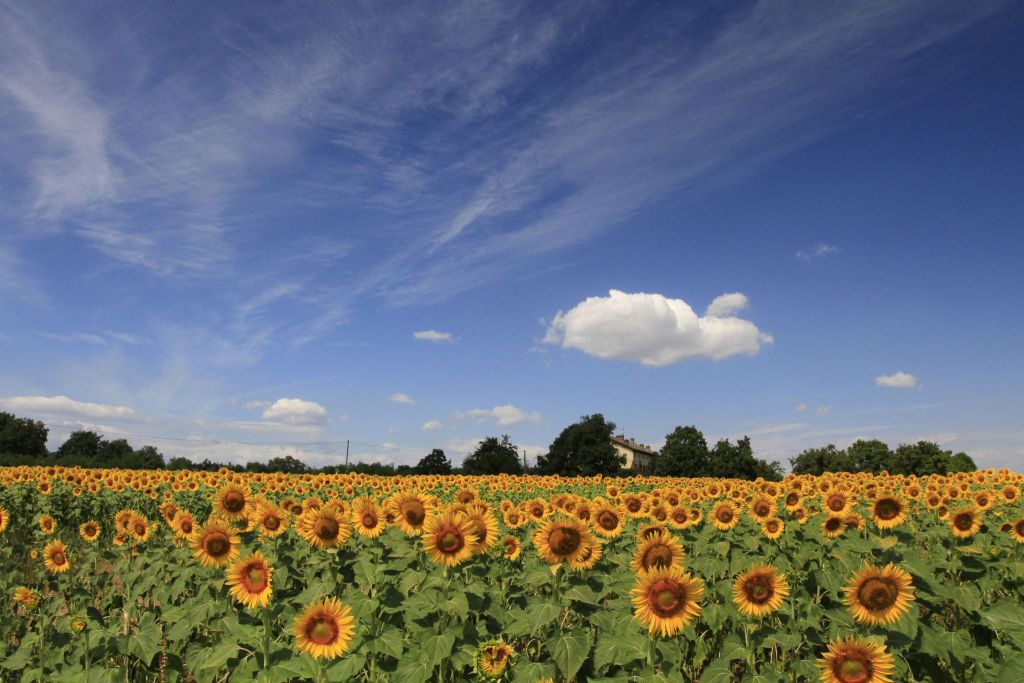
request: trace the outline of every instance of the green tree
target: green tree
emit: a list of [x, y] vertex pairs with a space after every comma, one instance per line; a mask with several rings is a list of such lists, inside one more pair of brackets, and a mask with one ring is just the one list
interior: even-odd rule
[[167, 468], [171, 470], [181, 470], [190, 469], [193, 467], [193, 463], [187, 458], [182, 456], [178, 456], [170, 459], [170, 460], [167, 464]]
[[845, 450], [847, 464], [852, 472], [867, 472], [877, 474], [888, 467], [892, 454], [887, 444], [877, 439], [869, 440], [858, 439]]
[[944, 475], [948, 473], [951, 465], [951, 452], [943, 451], [938, 444], [926, 441], [920, 441], [915, 444], [901, 444], [893, 453], [888, 470], [891, 474], [916, 475], [921, 476], [935, 473]]
[[26, 418], [19, 418], [10, 413], [0, 412], [0, 453], [6, 453], [37, 457], [46, 457], [48, 453], [46, 446], [48, 431], [44, 423]]
[[506, 473], [507, 474], [522, 474], [522, 466], [517, 449], [511, 442], [508, 435], [503, 435], [499, 443], [498, 437], [489, 437], [480, 442], [477, 448], [473, 453], [466, 457], [463, 463], [462, 471], [467, 474], [477, 475]]
[[846, 453], [831, 443], [824, 447], [806, 449], [790, 461], [793, 474], [802, 475], [813, 475], [817, 476], [827, 472], [846, 471], [837, 468], [845, 467], [847, 462]]
[[759, 477], [771, 480], [780, 480], [782, 476], [781, 466], [776, 462], [770, 463], [754, 456], [749, 436], [745, 436], [733, 444], [727, 439], [720, 439], [710, 451], [710, 469], [709, 476], [753, 480]]
[[427, 455], [422, 458], [415, 467], [416, 474], [435, 474], [446, 475], [452, 473], [452, 465], [442, 449], [435, 448]]
[[615, 429], [615, 424], [606, 420], [602, 414], [585, 415], [577, 422], [564, 429], [551, 445], [547, 454], [538, 457], [536, 469], [540, 474], [558, 474], [564, 476], [592, 476], [597, 474], [612, 475], [620, 473], [626, 458], [619, 454], [612, 445], [610, 439]]
[[76, 456], [93, 462], [98, 459], [105, 442], [96, 432], [84, 430], [80, 430], [71, 433], [68, 438], [59, 448], [57, 452], [58, 457]]
[[958, 452], [950, 458], [949, 472], [972, 472], [977, 470], [977, 466], [971, 457], [967, 454], [963, 452]]
[[309, 471], [309, 467], [304, 463], [291, 455], [287, 455], [282, 457], [275, 457], [268, 460], [266, 467], [268, 472], [277, 472], [297, 474]]
[[677, 426], [673, 432], [666, 436], [666, 442], [656, 460], [656, 474], [665, 476], [698, 477], [707, 476], [710, 468], [710, 455], [704, 435], [694, 426]]
[[99, 459], [103, 462], [105, 466], [120, 467], [131, 467], [134, 463], [134, 451], [126, 439], [121, 438], [111, 441], [102, 441], [99, 453]]

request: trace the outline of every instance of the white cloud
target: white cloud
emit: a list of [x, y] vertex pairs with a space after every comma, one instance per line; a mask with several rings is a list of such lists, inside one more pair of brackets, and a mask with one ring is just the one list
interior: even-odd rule
[[795, 257], [803, 261], [810, 261], [824, 256], [830, 254], [838, 252], [837, 246], [820, 242], [810, 248], [798, 250], [795, 254]]
[[273, 404], [269, 401], [249, 401], [243, 404], [243, 408], [246, 410], [265, 409], [269, 408]]
[[138, 420], [147, 420], [145, 416], [140, 415], [130, 408], [125, 406], [104, 404], [79, 401], [60, 395], [51, 397], [35, 396], [18, 396], [0, 399], [0, 405], [12, 411], [21, 413], [108, 419], [112, 418]]
[[346, 413], [347, 414], [342, 414], [337, 417], [338, 421], [343, 422], [348, 420], [350, 416]]
[[815, 411], [818, 416], [824, 416], [828, 414], [831, 410], [831, 406], [827, 405], [820, 405], [816, 407]]
[[807, 404], [805, 403], [800, 403], [795, 406], [795, 411], [800, 413], [805, 412], [808, 408]]
[[877, 386], [906, 389], [907, 388], [913, 388], [917, 386], [917, 379], [911, 374], [899, 371], [891, 375], [885, 375], [876, 377], [875, 382]]
[[388, 398], [393, 402], [402, 404], [415, 405], [417, 402], [408, 395], [404, 393], [394, 393]]
[[435, 431], [442, 430], [444, 427], [443, 423], [437, 420], [432, 419], [424, 423], [420, 428], [424, 431]]
[[296, 398], [281, 398], [264, 410], [262, 417], [266, 420], [274, 421], [294, 425], [304, 425], [323, 424], [327, 422], [327, 412], [325, 408], [317, 403]]
[[746, 297], [738, 293], [723, 295], [714, 300], [704, 317], [699, 317], [686, 302], [680, 299], [670, 299], [660, 294], [632, 293], [611, 290], [608, 297], [590, 297], [566, 312], [559, 311], [548, 328], [544, 342], [577, 349], [595, 357], [639, 362], [649, 366], [661, 366], [695, 358], [724, 359], [738, 354], [757, 355], [764, 344], [772, 344], [773, 338], [749, 321], [728, 315], [747, 304]]
[[480, 420], [492, 418], [496, 420], [497, 426], [508, 426], [527, 421], [536, 423], [542, 420], [541, 414], [536, 411], [528, 412], [510, 404], [504, 404], [488, 409], [473, 409], [464, 413], [458, 413], [456, 417]]
[[451, 332], [442, 332], [431, 329], [430, 330], [418, 331], [413, 333], [414, 338], [418, 340], [424, 340], [436, 343], [445, 341], [450, 342], [454, 341]]

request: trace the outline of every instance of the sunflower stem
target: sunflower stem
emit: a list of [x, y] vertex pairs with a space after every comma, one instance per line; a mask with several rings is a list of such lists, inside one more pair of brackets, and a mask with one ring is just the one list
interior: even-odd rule
[[262, 641], [263, 661], [263, 669], [268, 671], [270, 666], [269, 662], [270, 656], [271, 628], [270, 606], [264, 606], [262, 612], [263, 625], [264, 629]]

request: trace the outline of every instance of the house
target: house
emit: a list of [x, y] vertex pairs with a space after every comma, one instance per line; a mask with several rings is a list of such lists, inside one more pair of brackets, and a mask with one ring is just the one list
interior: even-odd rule
[[658, 454], [648, 445], [639, 443], [632, 439], [627, 439], [622, 435], [612, 435], [609, 440], [619, 454], [625, 456], [624, 468], [638, 474], [653, 474], [655, 465], [655, 460]]

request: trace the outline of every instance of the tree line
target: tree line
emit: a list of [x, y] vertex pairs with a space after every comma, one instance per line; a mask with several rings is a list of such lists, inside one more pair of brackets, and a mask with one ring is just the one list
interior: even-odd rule
[[[53, 464], [68, 466], [138, 469], [184, 469], [214, 471], [223, 468], [239, 472], [328, 473], [355, 472], [382, 476], [424, 474], [530, 474], [572, 476], [626, 476], [625, 459], [611, 443], [616, 426], [599, 413], [586, 415], [564, 429], [532, 466], [506, 435], [486, 437], [456, 468], [442, 449], [435, 448], [413, 466], [358, 462], [347, 467], [334, 464], [315, 469], [292, 456], [274, 457], [265, 462], [252, 461], [245, 464], [221, 463], [206, 459], [198, 463], [179, 456], [166, 461], [158, 449], [148, 445], [134, 450], [126, 439], [107, 440], [92, 430], [74, 431], [60, 447], [52, 453], [47, 450], [48, 429], [43, 422], [0, 412], [0, 465]], [[922, 475], [976, 470], [973, 460], [966, 453], [945, 451], [937, 444], [925, 441], [900, 445], [894, 450], [879, 440], [858, 440], [843, 450], [831, 445], [808, 449], [789, 461], [795, 474], [822, 474], [826, 472], [861, 472]], [[692, 426], [678, 426], [665, 437], [665, 444], [655, 459], [654, 474], [661, 476], [780, 480], [784, 473], [780, 463], [756, 458], [748, 435], [735, 441], [720, 439], [710, 446], [700, 429]]]

